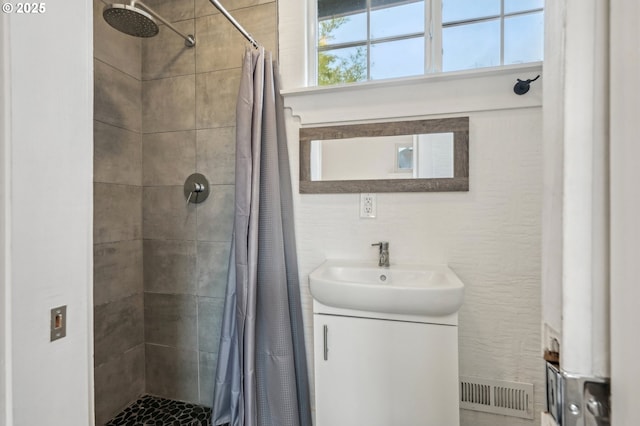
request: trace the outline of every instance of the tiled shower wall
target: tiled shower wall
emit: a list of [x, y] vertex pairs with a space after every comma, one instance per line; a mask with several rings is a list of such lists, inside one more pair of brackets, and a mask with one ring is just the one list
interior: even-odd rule
[[[96, 120], [100, 120], [101, 99], [105, 98], [119, 120], [114, 126], [126, 128], [134, 115], [138, 120], [130, 133], [109, 136], [104, 153], [99, 149], [98, 132], [103, 123], [96, 123], [96, 164], [106, 161], [115, 182], [96, 189], [96, 236], [100, 234], [100, 219], [116, 231], [114, 237], [134, 245], [103, 253], [96, 250], [96, 289], [101, 281], [122, 307], [98, 315], [100, 306], [96, 306], [96, 402], [98, 423], [106, 418], [99, 413], [114, 414], [142, 392], [211, 406], [220, 325], [233, 220], [235, 141], [235, 108], [242, 56], [247, 42], [207, 0], [151, 0], [144, 2], [185, 33], [196, 35], [196, 48], [186, 48], [181, 38], [163, 26], [158, 36], [142, 41], [118, 34], [101, 21], [101, 0], [96, 0], [96, 57], [102, 49], [127, 66], [119, 73], [136, 81], [136, 88], [119, 81], [111, 67], [107, 76], [99, 78], [105, 71], [96, 66]], [[221, 2], [247, 30], [270, 51], [276, 52], [276, 3], [256, 0], [228, 1]], [[184, 180], [195, 171], [204, 174], [211, 184], [211, 196], [203, 203], [186, 205], [183, 190]], [[107, 341], [120, 370], [111, 369], [99, 376], [98, 351], [102, 340]], [[137, 116], [128, 105], [128, 98], [136, 99]], [[122, 186], [119, 181], [130, 174], [136, 177]], [[134, 223], [126, 237], [118, 230]], [[139, 355], [133, 363], [124, 357], [134, 352]], [[96, 165], [96, 183], [100, 181]], [[124, 300], [136, 301], [126, 306]]]
[[114, 31], [102, 19], [103, 1], [94, 0], [94, 130], [94, 344], [96, 424], [101, 425], [144, 391], [144, 356], [143, 295], [142, 186], [141, 41]]
[[[144, 304], [146, 359], [146, 388], [149, 393], [211, 406], [213, 394], [213, 379], [217, 357], [220, 323], [223, 308], [227, 267], [233, 223], [235, 142], [235, 107], [245, 40], [207, 0], [156, 0], [147, 3], [184, 33], [196, 35], [196, 48], [186, 48], [181, 37], [163, 27], [159, 35], [142, 43], [143, 232], [144, 240]], [[244, 27], [272, 50], [276, 43], [276, 2], [261, 4], [254, 1], [228, 1], [223, 3]], [[210, 197], [203, 203], [186, 205], [183, 189], [184, 180], [194, 172], [205, 174], [211, 185]]]

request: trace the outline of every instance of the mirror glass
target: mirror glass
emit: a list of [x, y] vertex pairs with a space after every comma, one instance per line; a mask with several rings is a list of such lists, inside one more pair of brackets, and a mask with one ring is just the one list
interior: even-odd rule
[[429, 134], [384, 136], [361, 138], [311, 140], [311, 181], [390, 179], [439, 178], [454, 178], [454, 133], [449, 132]]
[[381, 192], [468, 191], [468, 145], [469, 117], [454, 118], [397, 122], [389, 122], [300, 129], [300, 193]]

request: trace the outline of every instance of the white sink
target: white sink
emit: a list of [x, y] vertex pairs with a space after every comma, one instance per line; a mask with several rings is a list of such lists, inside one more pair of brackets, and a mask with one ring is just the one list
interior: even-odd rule
[[327, 260], [309, 275], [311, 295], [320, 303], [332, 307], [393, 314], [440, 316], [456, 313], [462, 305], [464, 293], [464, 285], [451, 269], [444, 265], [411, 265], [393, 264], [388, 268], [379, 267], [371, 262], [336, 260]]

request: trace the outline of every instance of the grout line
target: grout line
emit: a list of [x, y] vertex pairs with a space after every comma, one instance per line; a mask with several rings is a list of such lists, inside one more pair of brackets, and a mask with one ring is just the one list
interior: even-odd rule
[[150, 132], [143, 132], [142, 134], [143, 136], [148, 135], [152, 135], [170, 133], [181, 133], [192, 132], [196, 130], [197, 129], [177, 129], [175, 130], [160, 131]]
[[[200, 344], [199, 340], [200, 318], [199, 319], [200, 313], [199, 304], [200, 296], [196, 295], [195, 297], [196, 311], [196, 331], [196, 359], [197, 381], [196, 379], [197, 388], [198, 402], [200, 402], [202, 398], [201, 391], [200, 380], [201, 382], [200, 365]], [[198, 256], [196, 254], [196, 270], [197, 272], [198, 259], [197, 261]], [[196, 287], [197, 285], [197, 278], [196, 280]]]
[[[198, 227], [200, 210], [197, 203], [195, 206], [195, 222], [196, 230], [195, 237], [196, 241], [195, 246], [195, 262], [196, 274], [195, 278], [196, 306], [196, 347], [197, 385], [198, 402], [202, 401], [201, 388], [201, 376], [199, 331], [200, 327], [199, 291], [198, 276], [197, 276], [200, 264], [198, 253], [199, 237]], [[201, 46], [201, 40], [199, 36], [198, 23], [198, 18], [196, 15], [196, 0], [193, 0], [194, 30], [194, 35], [196, 39], [196, 43], [194, 55], [194, 91], [195, 95], [193, 99], [194, 129], [196, 131], [195, 144], [195, 154], [193, 168], [193, 172], [198, 172], [199, 147], [197, 134], [198, 130], [198, 79], [197, 75], [198, 65], [198, 56]]]
[[[208, 74], [212, 73], [230, 71], [242, 71], [242, 66], [238, 66], [236, 67], [230, 67], [217, 69], [204, 71], [199, 71], [201, 72], [196, 71], [196, 75]], [[242, 58], [240, 58], [240, 63], [242, 60]]]
[[171, 78], [188, 77], [193, 75], [196, 73], [190, 72], [189, 73], [185, 73], [175, 74], [164, 76], [149, 78], [142, 79], [141, 82], [144, 83], [157, 81], [170, 79]]
[[[132, 75], [125, 71], [119, 68], [118, 68], [114, 65], [94, 56], [94, 58], [93, 56], [94, 61], [99, 62], [135, 80], [142, 83], [142, 79]], [[95, 70], [94, 72], [94, 85], [95, 83]]]
[[[110, 300], [106, 302], [97, 305], [93, 305], [94, 309], [103, 307], [110, 304], [122, 302], [128, 299], [131, 299], [135, 297], [140, 297], [141, 295], [144, 299], [144, 292], [136, 292], [117, 299]], [[119, 355], [129, 351], [131, 349], [138, 345], [136, 343], [136, 345], [130, 348], [126, 349], [122, 352], [115, 355]], [[144, 306], [144, 300], [143, 301], [143, 308]], [[145, 343], [144, 341], [140, 343]]]
[[127, 131], [128, 132], [133, 133], [137, 135], [142, 135], [143, 133], [139, 130], [132, 129], [124, 127], [123, 126], [104, 121], [96, 118], [93, 118], [94, 122], [98, 122], [102, 124], [116, 128]]
[[96, 184], [110, 185], [121, 186], [125, 186], [137, 188], [141, 188], [145, 185], [139, 184], [121, 183], [117, 182], [94, 180], [93, 183]]
[[93, 243], [95, 244], [93, 244], [94, 249], [99, 247], [102, 246], [120, 243], [133, 242], [138, 242], [142, 243], [145, 241], [141, 238], [137, 238], [139, 239], [115, 240], [117, 241]]
[[[199, 34], [196, 16], [196, 0], [193, 0], [194, 24], [194, 34], [196, 41], [194, 56], [194, 82], [193, 80], [194, 88], [193, 108], [194, 122], [194, 130], [198, 130], [198, 107], [197, 109], [198, 101], [198, 79], [197, 75], [198, 63], [198, 54], [200, 46], [198, 32]], [[197, 131], [196, 133], [196, 152], [195, 150], [196, 158], [194, 168], [197, 167], [197, 159], [198, 155], [197, 144]], [[196, 227], [197, 225], [197, 207], [196, 209]]]

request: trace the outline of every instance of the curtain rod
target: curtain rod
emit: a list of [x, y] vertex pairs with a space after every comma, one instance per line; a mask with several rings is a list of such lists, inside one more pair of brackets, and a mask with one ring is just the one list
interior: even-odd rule
[[229, 20], [233, 24], [246, 39], [256, 48], [260, 47], [260, 45], [233, 17], [219, 2], [218, 0], [208, 0]]

